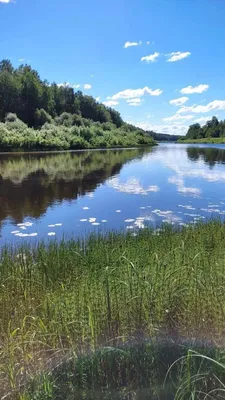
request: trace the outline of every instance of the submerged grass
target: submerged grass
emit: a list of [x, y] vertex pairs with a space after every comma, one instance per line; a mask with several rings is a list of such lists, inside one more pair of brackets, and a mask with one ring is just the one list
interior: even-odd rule
[[[2, 249], [0, 263], [0, 395], [12, 394], [7, 398], [30, 399], [76, 399], [113, 398], [113, 394], [93, 395], [92, 390], [121, 389], [121, 398], [135, 398], [133, 394], [124, 394], [124, 390], [133, 393], [139, 379], [147, 374], [139, 388], [152, 387], [162, 384], [169, 366], [181, 357], [172, 367], [170, 373], [174, 371], [180, 382], [187, 376], [188, 387], [180, 385], [180, 393], [194, 393], [192, 376], [201, 373], [204, 362], [194, 362], [197, 358], [188, 352], [190, 337], [194, 343], [190, 348], [196, 351], [202, 347], [201, 342], [206, 348], [205, 357], [219, 360], [223, 366], [224, 332], [225, 326], [225, 225], [219, 221], [211, 221], [206, 224], [199, 223], [194, 227], [176, 229], [166, 226], [157, 235], [150, 229], [143, 230], [135, 237], [129, 234], [110, 234], [106, 236], [92, 236], [86, 241], [63, 241], [58, 244], [54, 242], [47, 246], [41, 243], [35, 247], [7, 248]], [[223, 379], [216, 374], [216, 379], [204, 375], [204, 382], [211, 382], [197, 391], [214, 390], [214, 385]], [[24, 391], [24, 385], [43, 370], [47, 372], [34, 382], [32, 391]], [[165, 341], [166, 337], [178, 350], [157, 350]], [[59, 382], [66, 382], [59, 393]], [[69, 358], [71, 363], [68, 369], [64, 365]], [[61, 379], [64, 369], [69, 375]]]

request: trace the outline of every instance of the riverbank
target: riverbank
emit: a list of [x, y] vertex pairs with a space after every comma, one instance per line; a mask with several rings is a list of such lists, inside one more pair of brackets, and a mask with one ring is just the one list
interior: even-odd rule
[[209, 137], [211, 138], [194, 139], [178, 140], [177, 144], [178, 143], [189, 144], [221, 144], [225, 144], [225, 136], [224, 138], [220, 137], [219, 138], [215, 138]]
[[63, 113], [60, 117], [56, 117], [55, 119], [45, 123], [38, 129], [31, 128], [23, 122], [17, 118], [16, 114], [8, 114], [4, 123], [0, 123], [0, 151], [10, 151], [67, 150], [115, 148], [124, 148], [150, 146], [157, 144], [151, 136], [141, 129], [125, 123], [119, 127], [114, 124], [109, 122], [105, 123], [96, 122], [83, 118], [78, 119], [77, 115]]
[[[33, 247], [9, 248], [2, 249], [0, 274], [1, 282], [0, 292], [1, 310], [0, 336], [1, 340], [0, 367], [0, 387], [2, 396], [11, 391], [15, 393], [18, 388], [29, 382], [39, 371], [57, 369], [70, 355], [74, 361], [68, 371], [68, 398], [64, 385], [61, 394], [66, 399], [70, 399], [69, 394], [77, 392], [73, 377], [73, 366], [78, 358], [90, 354], [91, 359], [89, 372], [99, 371], [95, 387], [91, 379], [86, 384], [103, 391], [114, 365], [116, 370], [126, 364], [129, 370], [141, 375], [140, 365], [132, 367], [133, 359], [129, 352], [115, 352], [119, 358], [111, 358], [111, 348], [115, 349], [131, 341], [162, 338], [170, 338], [172, 342], [187, 341], [192, 338], [214, 346], [214, 356], [219, 360], [223, 353], [217, 348], [224, 348], [224, 327], [225, 269], [224, 265], [225, 225], [218, 221], [211, 222], [181, 229], [166, 227], [159, 231], [144, 229], [136, 236], [129, 234], [110, 234], [104, 237], [92, 236], [86, 242], [70, 240], [59, 243], [53, 242], [48, 246], [40, 243]], [[40, 383], [40, 398], [35, 393], [36, 399], [56, 399], [55, 390], [61, 391], [60, 386], [54, 385], [54, 373], [42, 376]], [[132, 380], [120, 378], [113, 387], [132, 387]], [[167, 367], [174, 362], [174, 352], [168, 346], [168, 352], [164, 353], [167, 358]], [[86, 382], [88, 362], [79, 371], [82, 382]], [[103, 357], [92, 358], [91, 353], [100, 348], [106, 349]], [[185, 369], [183, 364], [176, 372], [180, 374], [179, 383], [185, 378]], [[209, 385], [204, 383], [204, 390], [212, 386], [212, 382], [205, 377]], [[33, 393], [19, 399], [34, 399]], [[109, 371], [107, 379], [102, 377], [103, 371]], [[148, 357], [152, 358], [151, 352], [147, 346]], [[157, 379], [159, 373], [156, 367], [154, 372]], [[219, 385], [218, 381], [214, 380], [213, 385]], [[141, 355], [136, 364], [142, 360]], [[81, 382], [79, 388], [83, 390]]]

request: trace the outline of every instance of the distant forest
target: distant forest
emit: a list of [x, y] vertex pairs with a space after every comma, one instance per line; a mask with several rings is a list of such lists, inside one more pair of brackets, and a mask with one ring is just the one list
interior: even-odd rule
[[186, 135], [183, 139], [186, 140], [207, 139], [214, 138], [221, 138], [225, 139], [225, 120], [221, 121], [218, 121], [217, 117], [213, 116], [211, 120], [207, 121], [205, 125], [201, 127], [200, 123], [191, 124]]

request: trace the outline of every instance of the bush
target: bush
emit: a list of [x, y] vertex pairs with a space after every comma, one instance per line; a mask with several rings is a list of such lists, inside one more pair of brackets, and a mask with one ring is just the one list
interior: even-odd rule
[[46, 123], [51, 123], [52, 121], [52, 117], [43, 109], [36, 109], [34, 116], [34, 125], [36, 128], [40, 128], [41, 127]]
[[5, 122], [15, 122], [17, 119], [17, 115], [14, 113], [8, 113], [5, 118]]

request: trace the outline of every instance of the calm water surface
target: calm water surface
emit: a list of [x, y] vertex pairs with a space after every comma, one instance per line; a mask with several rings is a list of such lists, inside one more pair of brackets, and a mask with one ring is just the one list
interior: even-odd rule
[[91, 232], [114, 230], [129, 230], [135, 235], [138, 230], [150, 224], [155, 228], [166, 222], [180, 225], [194, 223], [201, 219], [205, 221], [212, 216], [224, 218], [225, 214], [225, 146], [199, 146], [176, 144], [161, 144], [155, 148], [146, 150], [135, 149], [129, 150], [118, 150], [28, 154], [0, 154], [0, 244], [11, 243], [32, 242], [43, 239], [50, 240], [57, 238], [87, 235]]

